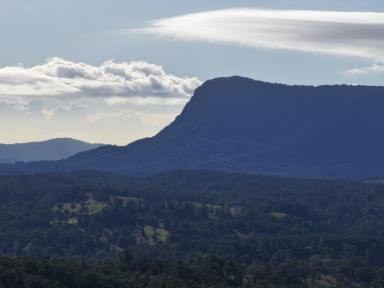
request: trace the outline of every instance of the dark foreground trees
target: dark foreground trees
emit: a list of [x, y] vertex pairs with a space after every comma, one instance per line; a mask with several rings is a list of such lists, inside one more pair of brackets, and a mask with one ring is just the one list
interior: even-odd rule
[[117, 261], [102, 261], [95, 263], [83, 261], [85, 260], [51, 259], [40, 260], [36, 259], [9, 257], [0, 257], [0, 287], [25, 288], [23, 287], [50, 288], [54, 287], [83, 288], [132, 287], [235, 287], [241, 287], [243, 280], [243, 275], [240, 266], [231, 262], [227, 263], [215, 257], [206, 257], [198, 258], [187, 261], [180, 261], [141, 259], [134, 258], [129, 252], [125, 252]]

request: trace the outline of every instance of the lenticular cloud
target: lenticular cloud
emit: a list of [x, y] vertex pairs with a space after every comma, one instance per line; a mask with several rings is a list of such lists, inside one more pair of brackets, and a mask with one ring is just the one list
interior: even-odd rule
[[217, 42], [267, 49], [282, 49], [306, 52], [361, 57], [378, 60], [384, 58], [384, 13], [368, 12], [305, 11], [295, 10], [272, 10], [239, 8], [195, 13], [153, 21], [149, 27], [137, 30], [140, 32], [172, 37], [178, 39], [193, 41]]
[[28, 68], [17, 66], [0, 68], [0, 98], [17, 96], [26, 98], [47, 97], [103, 97], [107, 98], [112, 97], [128, 98], [133, 97], [182, 98], [186, 98], [190, 97], [196, 87], [200, 85], [201, 81], [196, 78], [182, 78], [165, 72], [161, 66], [139, 61], [118, 63], [111, 60], [106, 62], [99, 66], [95, 66], [83, 63], [78, 63], [69, 61], [59, 58], [52, 58], [47, 60], [44, 64]]

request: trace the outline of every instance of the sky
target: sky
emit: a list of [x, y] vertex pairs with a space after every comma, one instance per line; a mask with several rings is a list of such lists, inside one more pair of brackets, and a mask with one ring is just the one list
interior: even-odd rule
[[14, 0], [3, 2], [0, 11], [0, 143], [26, 142], [62, 137], [71, 137], [91, 142], [124, 145], [141, 138], [153, 136], [176, 117], [193, 94], [194, 89], [206, 80], [216, 77], [238, 75], [245, 76], [264, 81], [306, 85], [339, 84], [384, 85], [384, 1], [380, 0], [301, 0], [252, 1], [240, 0], [202, 0], [188, 1], [164, 0], [160, 1], [100, 0]]

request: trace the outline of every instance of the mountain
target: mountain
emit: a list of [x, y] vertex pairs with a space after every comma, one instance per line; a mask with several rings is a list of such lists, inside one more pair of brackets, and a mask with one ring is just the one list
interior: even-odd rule
[[100, 147], [100, 144], [92, 144], [73, 139], [65, 138], [53, 139], [45, 141], [16, 144], [0, 144], [0, 163], [28, 162], [32, 161], [57, 160], [64, 159], [77, 153]]
[[96, 170], [137, 175], [147, 174], [176, 169], [206, 169], [292, 176], [350, 178], [364, 178], [384, 175], [384, 105], [384, 87], [336, 85], [332, 86], [296, 86], [268, 83], [240, 77], [214, 79], [206, 82], [196, 90], [193, 96], [182, 112], [173, 122], [154, 137], [141, 140], [124, 147], [107, 146], [79, 154], [63, 161], [47, 163], [37, 163], [5, 168], [27, 171], [51, 171]]

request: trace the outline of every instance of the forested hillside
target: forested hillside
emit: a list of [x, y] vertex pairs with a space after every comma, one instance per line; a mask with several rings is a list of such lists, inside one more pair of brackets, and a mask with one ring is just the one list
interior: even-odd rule
[[91, 172], [3, 177], [0, 178], [1, 203], [0, 208], [0, 250], [2, 254], [35, 257], [58, 257], [79, 256], [96, 261], [114, 261], [128, 250], [139, 259], [149, 259], [153, 261], [187, 261], [201, 257], [215, 257], [224, 263], [234, 263], [241, 271], [242, 285], [253, 283], [265, 283], [266, 287], [357, 287], [381, 287], [384, 279], [384, 185], [330, 180], [307, 180], [202, 171], [198, 172], [178, 171], [145, 178], [134, 178]]
[[199, 287], [240, 287], [243, 282], [243, 272], [240, 266], [232, 262], [225, 262], [215, 257], [202, 257], [185, 261], [167, 260], [140, 259], [133, 257], [131, 253], [125, 252], [115, 261], [104, 261], [96, 263], [85, 262], [84, 260], [52, 259], [35, 259], [8, 257], [0, 257], [0, 287], [25, 287], [48, 288], [56, 287], [79, 288], [104, 288], [108, 287], [129, 288], [135, 287], [139, 288], [178, 287], [192, 288]]

